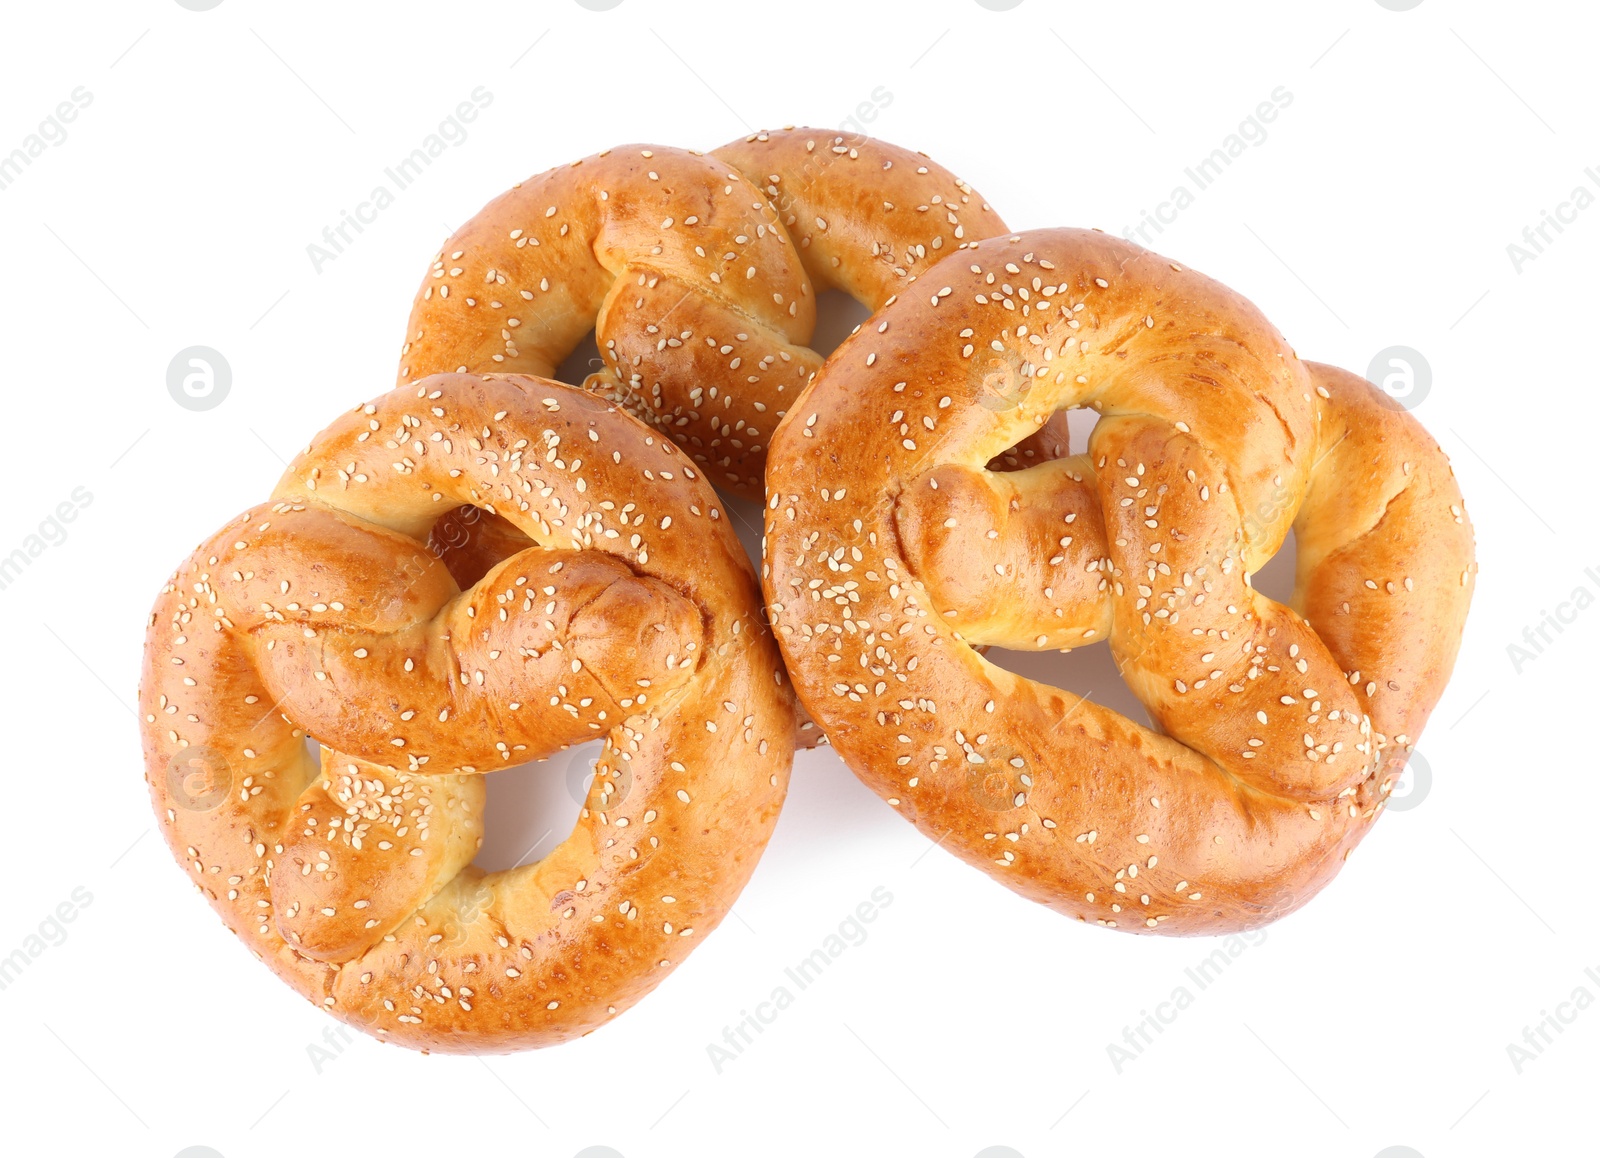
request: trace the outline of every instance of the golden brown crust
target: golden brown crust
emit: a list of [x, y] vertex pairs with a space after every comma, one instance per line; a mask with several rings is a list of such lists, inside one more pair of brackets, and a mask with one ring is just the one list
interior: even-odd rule
[[[1212, 933], [1256, 925], [1301, 905], [1329, 881], [1376, 816], [1453, 664], [1475, 571], [1470, 528], [1447, 460], [1418, 424], [1352, 375], [1304, 363], [1244, 298], [1163, 258], [1093, 231], [1049, 230], [984, 241], [938, 265], [838, 350], [775, 436], [768, 474], [767, 555], [762, 572], [773, 622], [801, 700], [857, 775], [927, 833], [1018, 892], [1087, 921], [1140, 932]], [[1104, 639], [1162, 733], [989, 664], [974, 647], [1068, 648]], [[1100, 411], [1088, 452], [1000, 476], [985, 466], [1065, 406]], [[1301, 551], [1293, 611], [1253, 592], [1248, 581], [1293, 528]]]
[[[141, 692], [147, 778], [167, 842], [229, 926], [297, 990], [357, 1027], [411, 1047], [480, 1053], [551, 1044], [592, 1030], [650, 991], [727, 913], [770, 835], [786, 788], [796, 716], [774, 645], [760, 623], [756, 578], [712, 490], [679, 449], [594, 395], [537, 378], [440, 375], [376, 399], [332, 424], [289, 468], [270, 503], [247, 512], [196, 550], [162, 593], [150, 620]], [[483, 774], [593, 738], [605, 739], [594, 784], [574, 834], [539, 863], [488, 875], [470, 865], [482, 834]], [[457, 543], [443, 560], [424, 545], [441, 520], [466, 504], [495, 516], [476, 548]], [[324, 745], [320, 772], [306, 752], [307, 732]], [[482, 577], [461, 591], [451, 570]]]
[[402, 384], [435, 372], [520, 372], [549, 377], [591, 328], [605, 364], [584, 386], [617, 401], [678, 442], [720, 487], [759, 500], [768, 438], [823, 359], [810, 349], [818, 288], [840, 288], [874, 309], [945, 254], [1006, 227], [971, 188], [924, 156], [869, 138], [798, 128], [755, 134], [708, 155], [658, 146], [626, 145], [535, 176], [491, 202], [446, 242], [420, 288], [408, 323], [399, 376]]

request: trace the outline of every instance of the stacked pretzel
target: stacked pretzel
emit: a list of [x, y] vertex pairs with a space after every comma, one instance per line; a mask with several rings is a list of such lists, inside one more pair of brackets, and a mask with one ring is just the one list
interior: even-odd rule
[[[810, 347], [819, 291], [839, 290], [875, 312], [934, 263], [975, 241], [1006, 232], [1004, 223], [971, 187], [925, 156], [879, 141], [799, 129], [757, 133], [707, 155], [658, 146], [625, 145], [532, 178], [494, 200], [445, 243], [414, 301], [398, 376], [402, 384], [434, 372], [519, 372], [549, 377], [592, 329], [604, 365], [583, 382], [678, 442], [721, 488], [741, 497], [761, 501], [768, 441], [824, 360]], [[1058, 422], [1043, 437], [1065, 432]]]
[[[269, 504], [247, 511], [183, 563], [151, 614], [141, 695], [148, 780], [170, 846], [232, 929], [297, 990], [363, 1030], [416, 1048], [483, 1051], [551, 1044], [599, 1026], [651, 990], [726, 915], [772, 831], [796, 743], [796, 695], [860, 778], [933, 837], [1017, 891], [1083, 920], [1134, 931], [1204, 934], [1256, 925], [1300, 905], [1326, 883], [1378, 814], [1451, 670], [1474, 574], [1470, 528], [1447, 461], [1414, 420], [1350, 374], [1302, 362], [1248, 302], [1199, 275], [1105, 235], [1066, 230], [1011, 234], [975, 191], [925, 157], [875, 141], [798, 129], [756, 134], [710, 154], [628, 145], [530, 179], [491, 203], [437, 254], [411, 310], [397, 388], [336, 421], [291, 465]], [[578, 828], [537, 865], [488, 874], [471, 865], [482, 838], [483, 775], [594, 737], [606, 742]], [[1063, 649], [1107, 642], [1160, 732], [993, 665], [983, 648]], [[809, 344], [821, 290], [843, 290], [875, 313], [827, 362]], [[711, 484], [766, 505], [762, 596]], [[1299, 549], [1293, 606], [1274, 604], [1249, 583], [1293, 529]], [[578, 389], [548, 379], [592, 328], [603, 364]], [[1066, 409], [1099, 411], [1087, 454], [1068, 454]]]

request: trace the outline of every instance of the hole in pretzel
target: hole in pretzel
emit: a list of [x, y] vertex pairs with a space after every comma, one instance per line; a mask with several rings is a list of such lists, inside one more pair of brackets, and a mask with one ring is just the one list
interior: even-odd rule
[[555, 380], [579, 387], [583, 386], [586, 378], [593, 373], [604, 371], [606, 367], [598, 349], [595, 333], [592, 328], [556, 369], [553, 376]]
[[597, 739], [554, 754], [545, 759], [497, 770], [485, 777], [487, 796], [485, 808], [483, 842], [472, 864], [486, 872], [495, 872], [535, 863], [551, 853], [576, 827], [603, 743]]
[[[989, 470], [1006, 471], [1022, 469], [1053, 459], [1086, 453], [1089, 436], [1100, 415], [1090, 408], [1075, 407], [1056, 412], [1040, 429], [994, 457], [988, 464]], [[1008, 400], [1003, 396], [996, 398], [997, 404], [1003, 404]]]
[[825, 290], [816, 296], [816, 324], [809, 346], [826, 359], [854, 330], [871, 316], [871, 311], [848, 294], [837, 290]]
[[1290, 605], [1296, 574], [1296, 540], [1292, 529], [1273, 557], [1258, 571], [1251, 576], [1251, 585], [1256, 591], [1281, 604]]
[[723, 507], [729, 517], [730, 524], [758, 572], [761, 564], [761, 542], [763, 522], [765, 513], [761, 503], [718, 491]]
[[1069, 453], [1074, 455], [1087, 453], [1089, 436], [1100, 418], [1098, 411], [1085, 407], [1072, 407], [1065, 412], [1069, 428]]
[[999, 667], [1029, 679], [1079, 695], [1092, 688], [1091, 700], [1156, 731], [1162, 731], [1123, 680], [1117, 668], [1110, 648], [1103, 642], [1063, 652], [1016, 651], [994, 646], [985, 649], [984, 658]]

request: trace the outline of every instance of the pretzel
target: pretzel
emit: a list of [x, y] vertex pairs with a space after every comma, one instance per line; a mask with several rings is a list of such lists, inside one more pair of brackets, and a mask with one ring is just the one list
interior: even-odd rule
[[[1294, 910], [1327, 884], [1377, 817], [1454, 664], [1475, 573], [1471, 528], [1447, 459], [1414, 419], [1356, 376], [1301, 360], [1248, 301], [1203, 276], [1098, 231], [1046, 230], [983, 241], [940, 264], [841, 346], [772, 441], [763, 575], [771, 619], [801, 700], [857, 775], [923, 831], [1017, 892], [1084, 921], [1138, 933], [1201, 934], [1249, 928]], [[1067, 649], [1105, 641], [1159, 730], [993, 665], [974, 648]], [[1002, 476], [983, 466], [1062, 407], [1091, 407], [1100, 413], [1087, 451]], [[1249, 581], [1294, 528], [1298, 571], [1290, 608], [1253, 591]]]
[[[339, 1018], [384, 1039], [427, 1050], [485, 1052], [548, 1045], [591, 1031], [648, 993], [718, 925], [746, 881], [775, 824], [791, 763], [794, 705], [774, 645], [761, 622], [755, 575], [709, 484], [676, 447], [593, 394], [533, 377], [440, 375], [380, 397], [337, 420], [294, 460], [268, 503], [247, 511], [199, 547], [159, 596], [149, 624], [140, 697], [147, 778], [167, 843], [226, 923], [289, 984]], [[483, 833], [484, 775], [598, 737], [605, 742], [576, 830], [539, 863], [488, 874], [470, 865]], [[465, 503], [505, 519], [534, 545], [498, 562], [454, 558], [459, 573], [480, 575], [465, 591], [424, 540]], [[321, 743], [320, 769], [305, 747], [308, 734]]]
[[[418, 290], [402, 350], [399, 383], [437, 372], [522, 372], [549, 378], [592, 328], [604, 365], [583, 382], [677, 441], [721, 488], [760, 501], [768, 437], [823, 361], [811, 348], [818, 290], [839, 289], [875, 311], [940, 257], [1007, 228], [972, 188], [925, 156], [866, 137], [792, 128], [754, 134], [708, 155], [660, 146], [625, 145], [533, 177], [492, 201], [447, 241]], [[1020, 454], [1040, 458], [1064, 438], [1064, 426]]]

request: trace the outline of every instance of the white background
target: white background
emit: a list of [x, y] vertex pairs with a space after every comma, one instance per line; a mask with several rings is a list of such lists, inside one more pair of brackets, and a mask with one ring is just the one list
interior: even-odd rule
[[[1595, 839], [1594, 654], [1600, 611], [1583, 610], [1519, 666], [1507, 648], [1581, 587], [1600, 594], [1594, 508], [1596, 206], [1517, 270], [1506, 248], [1581, 185], [1600, 195], [1593, 10], [1579, 4], [1427, 1], [1400, 13], [1372, 1], [979, 5], [971, 0], [928, 0], [892, 15], [860, 2], [722, 6], [634, 0], [600, 13], [569, 1], [336, 6], [235, 0], [195, 13], [170, 0], [11, 6], [0, 73], [0, 155], [18, 145], [78, 85], [93, 102], [0, 196], [6, 419], [0, 556], [19, 546], [75, 487], [93, 495], [68, 532], [1, 593], [8, 762], [0, 957], [22, 947], [75, 888], [92, 898], [0, 994], [5, 1146], [14, 1153], [247, 1156], [387, 1150], [570, 1155], [601, 1144], [623, 1155], [1011, 1154], [1476, 1155], [1590, 1153], [1600, 1008], [1586, 1009], [1519, 1072], [1506, 1048], [1580, 986], [1600, 999]], [[1132, 226], [1280, 85], [1294, 100], [1154, 246], [1249, 295], [1306, 356], [1364, 371], [1383, 347], [1413, 346], [1432, 367], [1432, 391], [1415, 412], [1453, 458], [1476, 528], [1482, 572], [1457, 671], [1421, 742], [1432, 789], [1383, 819], [1326, 893], [1251, 945], [1203, 992], [1185, 976], [1217, 943], [1125, 937], [1079, 926], [1017, 897], [928, 843], [826, 753], [802, 756], [777, 834], [735, 913], [651, 998], [594, 1036], [553, 1050], [489, 1059], [426, 1057], [347, 1034], [255, 963], [195, 894], [153, 830], [133, 707], [145, 615], [163, 579], [197, 541], [270, 491], [286, 458], [345, 407], [388, 388], [412, 291], [444, 235], [521, 177], [625, 141], [710, 149], [761, 125], [839, 126], [880, 87], [892, 98], [865, 129], [934, 156], [980, 189], [1014, 226]], [[305, 250], [480, 85], [494, 100], [455, 146], [320, 273]], [[706, 1050], [880, 885], [894, 897], [857, 944], [719, 1074]], [[573, 819], [559, 772], [490, 789], [498, 847]], [[233, 367], [232, 393], [213, 411], [180, 409], [165, 389], [172, 355], [196, 343], [217, 348]], [[1195, 1000], [1120, 1074], [1106, 1048], [1181, 985]], [[1110, 664], [1091, 659], [1056, 678], [1104, 692]]]

